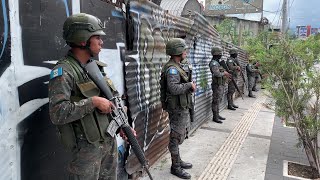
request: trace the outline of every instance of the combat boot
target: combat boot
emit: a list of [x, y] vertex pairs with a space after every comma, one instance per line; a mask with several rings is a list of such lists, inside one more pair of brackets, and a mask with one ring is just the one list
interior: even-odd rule
[[180, 167], [184, 169], [191, 169], [193, 166], [191, 163], [185, 162], [181, 159], [180, 152], [178, 156], [179, 156], [179, 159]]
[[171, 174], [172, 174], [180, 178], [185, 179], [190, 179], [191, 177], [191, 175], [183, 169], [180, 167], [171, 166], [171, 172], [170, 170]]
[[252, 91], [249, 91], [248, 97], [255, 98], [257, 97], [252, 94]]
[[232, 106], [232, 100], [233, 102], [232, 97], [231, 95], [227, 94], [227, 98], [228, 104], [227, 109], [233, 110], [237, 110]]
[[213, 112], [213, 122], [219, 123], [219, 124], [223, 123], [223, 122], [219, 120], [218, 115], [218, 113], [217, 112]]
[[232, 102], [232, 107], [237, 108], [239, 107], [233, 103]]
[[227, 119], [223, 117], [221, 117], [223, 116], [218, 115], [218, 119], [223, 120]]
[[232, 110], [236, 110], [232, 105], [228, 104], [227, 109]]
[[185, 162], [181, 160], [180, 163], [181, 168], [186, 169], [191, 169], [193, 166], [191, 163]]

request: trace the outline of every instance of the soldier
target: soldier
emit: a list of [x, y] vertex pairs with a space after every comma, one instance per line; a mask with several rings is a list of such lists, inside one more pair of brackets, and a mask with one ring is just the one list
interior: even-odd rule
[[230, 77], [230, 74], [226, 71], [224, 69], [219, 63], [220, 60], [222, 56], [222, 49], [218, 46], [213, 46], [211, 52], [211, 53], [213, 57], [209, 64], [209, 67], [212, 74], [212, 83], [211, 88], [212, 86], [212, 107], [213, 117], [213, 121], [217, 123], [221, 123], [223, 122], [219, 120], [225, 120], [225, 118], [220, 116], [219, 113], [219, 104], [221, 100], [222, 93], [222, 89], [224, 84], [224, 77]]
[[[227, 60], [227, 64], [229, 71], [228, 73], [230, 73], [235, 81], [236, 82], [238, 75], [238, 71], [240, 71], [240, 66], [238, 66], [239, 63], [237, 57], [238, 53], [236, 48], [231, 48], [229, 51], [230, 56]], [[236, 89], [232, 81], [229, 81], [228, 86], [227, 101], [228, 99], [228, 106], [227, 108], [231, 110], [237, 110], [234, 108], [238, 108], [238, 106], [234, 104], [233, 98], [233, 94], [234, 94]]]
[[[109, 113], [115, 108], [112, 102], [100, 96], [100, 92], [89, 77], [84, 68], [87, 63], [93, 61], [91, 58], [98, 55], [102, 47], [103, 42], [100, 36], [106, 35], [103, 31], [103, 25], [99, 19], [94, 16], [88, 14], [80, 13], [67, 18], [63, 26], [63, 37], [71, 48], [67, 55], [60, 59], [50, 74], [49, 87], [49, 112], [51, 121], [57, 126], [60, 139], [67, 149], [72, 152], [72, 159], [68, 167], [69, 175], [69, 180], [112, 180], [117, 179], [117, 144], [115, 138], [105, 133], [109, 123]], [[107, 79], [107, 83], [115, 94], [117, 92], [110, 80]], [[103, 70], [103, 63], [97, 61], [97, 63]]]
[[258, 74], [259, 70], [254, 67], [255, 66], [250, 63], [254, 57], [250, 57], [249, 60], [251, 61], [247, 64], [246, 68], [248, 80], [248, 89], [249, 93], [248, 96], [254, 98], [256, 97], [252, 94], [252, 93], [256, 79], [256, 75]]
[[[179, 149], [179, 145], [183, 143], [183, 142], [187, 136], [187, 130], [190, 125], [190, 118], [189, 109], [191, 106], [192, 100], [191, 93], [196, 91], [196, 85], [189, 79], [188, 75], [185, 71], [181, 65], [181, 61], [185, 60], [187, 53], [187, 46], [184, 40], [180, 38], [172, 38], [167, 42], [166, 47], [166, 54], [171, 56], [170, 60], [165, 64], [162, 70], [161, 81], [161, 91], [163, 103], [163, 107], [167, 110], [169, 114], [170, 124], [170, 141], [168, 147], [171, 154], [172, 164], [170, 173], [184, 179], [190, 179], [192, 176], [183, 169], [191, 169], [193, 164], [182, 161], [180, 156]], [[166, 96], [165, 98], [162, 96]]]
[[253, 68], [256, 70], [254, 83], [252, 89], [252, 91], [256, 91], [257, 92], [258, 91], [256, 87], [256, 85], [259, 80], [259, 78], [262, 78], [259, 68], [260, 64], [259, 62], [255, 62], [254, 64], [253, 62]]

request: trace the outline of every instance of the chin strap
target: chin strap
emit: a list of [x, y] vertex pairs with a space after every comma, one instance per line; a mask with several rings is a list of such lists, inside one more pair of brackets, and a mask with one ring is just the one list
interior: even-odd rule
[[78, 45], [74, 43], [68, 43], [67, 41], [67, 43], [70, 47], [74, 47], [86, 50], [88, 51], [91, 57], [94, 57], [94, 55], [90, 48], [90, 41], [89, 40], [87, 41], [85, 46]]

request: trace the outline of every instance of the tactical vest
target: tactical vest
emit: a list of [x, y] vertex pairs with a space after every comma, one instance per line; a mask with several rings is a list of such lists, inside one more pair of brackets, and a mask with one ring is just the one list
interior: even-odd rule
[[[219, 86], [224, 84], [225, 83], [225, 79], [224, 76], [220, 77], [215, 77], [217, 76], [212, 75], [212, 82], [217, 85], [219, 85]], [[222, 74], [225, 71], [223, 67], [221, 66], [217, 60], [212, 59], [209, 64], [209, 67], [211, 71], [211, 67], [217, 65], [219, 66], [219, 70]]]
[[[63, 125], [58, 125], [58, 129], [60, 133], [62, 143], [66, 146], [67, 149], [72, 150], [76, 145], [76, 138], [85, 138], [89, 143], [97, 145], [98, 143], [107, 139], [112, 137], [106, 134], [106, 130], [109, 124], [109, 115], [98, 112], [98, 109], [96, 109], [91, 113], [86, 115], [79, 120]], [[100, 96], [100, 90], [88, 77], [77, 61], [68, 55], [67, 58], [62, 60], [57, 63], [59, 64], [63, 64], [69, 67], [70, 71], [71, 70], [77, 86], [73, 91], [70, 98], [71, 103], [78, 102], [81, 100], [89, 98], [95, 96]], [[105, 77], [107, 83], [114, 92], [117, 92], [111, 82], [111, 80]]]
[[[233, 66], [238, 66], [236, 62], [235, 63], [235, 58], [230, 57], [226, 60], [229, 61], [227, 63], [227, 67], [230, 62], [231, 64], [232, 62]], [[230, 69], [232, 68], [228, 67], [232, 72], [231, 73], [233, 77], [237, 78], [238, 74], [237, 70], [232, 70]]]
[[168, 90], [167, 89], [167, 85], [166, 74], [169, 67], [174, 66], [178, 71], [180, 75], [181, 79], [180, 83], [186, 83], [191, 81], [192, 80], [188, 78], [188, 74], [176, 63], [171, 59], [164, 65], [164, 66], [161, 71], [160, 88], [160, 98], [162, 105], [163, 109], [166, 110], [166, 109], [171, 110], [181, 108], [185, 109], [190, 108], [191, 108], [192, 102], [192, 97], [191, 92], [186, 94], [174, 95], [170, 94]]

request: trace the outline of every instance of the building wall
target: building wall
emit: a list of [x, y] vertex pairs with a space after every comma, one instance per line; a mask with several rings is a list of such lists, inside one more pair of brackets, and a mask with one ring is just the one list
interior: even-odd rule
[[[238, 33], [236, 34], [241, 34], [241, 38], [248, 36], [255, 36], [257, 35], [265, 29], [264, 25], [260, 24], [262, 23], [258, 21], [253, 21], [241, 19], [234, 17], [229, 17], [213, 16], [209, 16], [205, 15], [206, 19], [210, 22], [211, 25], [216, 26], [221, 23], [224, 19], [228, 19], [232, 20], [234, 29]], [[227, 41], [230, 41], [230, 39], [227, 39]], [[242, 41], [241, 43], [243, 43]]]

